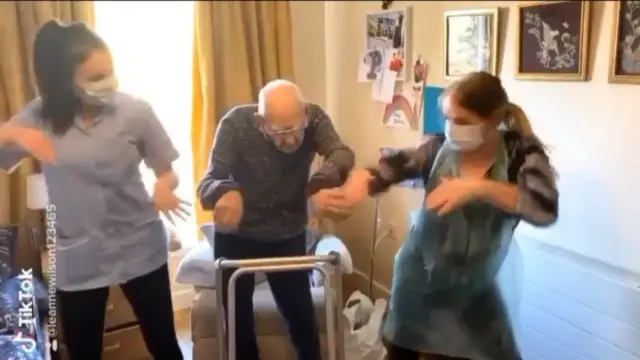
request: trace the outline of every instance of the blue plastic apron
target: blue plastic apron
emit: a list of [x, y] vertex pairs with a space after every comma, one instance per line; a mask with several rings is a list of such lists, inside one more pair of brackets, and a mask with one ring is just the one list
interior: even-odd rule
[[[496, 283], [496, 276], [506, 256], [518, 219], [498, 208], [482, 202], [473, 202], [445, 216], [440, 216], [424, 207], [413, 212], [409, 232], [395, 259], [391, 301], [383, 331], [385, 339], [401, 347], [424, 353], [437, 354], [474, 360], [521, 360], [515, 343], [507, 311]], [[427, 195], [436, 188], [442, 176], [458, 177], [458, 153], [446, 142], [437, 155], [425, 188]], [[490, 178], [497, 181], [507, 181], [507, 154], [503, 143], [498, 158], [489, 173]]]

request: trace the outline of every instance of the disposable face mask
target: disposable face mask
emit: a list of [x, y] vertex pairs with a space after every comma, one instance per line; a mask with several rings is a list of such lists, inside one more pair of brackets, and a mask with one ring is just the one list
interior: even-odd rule
[[105, 105], [111, 98], [117, 87], [117, 80], [114, 74], [98, 81], [86, 83], [81, 88], [79, 94], [84, 102], [90, 105]]
[[445, 135], [449, 143], [454, 147], [462, 151], [473, 151], [482, 145], [484, 141], [482, 130], [482, 124], [472, 125], [459, 125], [453, 124], [448, 120], [445, 125]]

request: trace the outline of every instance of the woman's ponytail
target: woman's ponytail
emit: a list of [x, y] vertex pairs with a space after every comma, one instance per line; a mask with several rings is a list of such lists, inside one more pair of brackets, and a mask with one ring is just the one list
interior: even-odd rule
[[533, 135], [533, 130], [529, 120], [525, 113], [520, 106], [510, 102], [507, 106], [507, 117], [506, 124], [508, 128], [519, 131], [522, 135], [527, 136]]

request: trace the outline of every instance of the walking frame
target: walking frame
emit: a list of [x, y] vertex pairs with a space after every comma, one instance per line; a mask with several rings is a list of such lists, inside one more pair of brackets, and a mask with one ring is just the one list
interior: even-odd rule
[[235, 292], [237, 280], [242, 275], [261, 272], [265, 273], [287, 271], [301, 271], [316, 270], [325, 278], [325, 305], [327, 348], [329, 352], [329, 360], [344, 360], [345, 356], [342, 317], [342, 306], [343, 302], [342, 281], [340, 267], [340, 255], [336, 251], [326, 255], [272, 258], [241, 260], [229, 260], [222, 258], [215, 260], [215, 266], [216, 284], [223, 284], [223, 271], [235, 269], [229, 280], [227, 299], [228, 309], [225, 320], [224, 305], [222, 291], [216, 298], [217, 306], [218, 344], [218, 360], [236, 360], [236, 325], [235, 321], [236, 303], [236, 296]]

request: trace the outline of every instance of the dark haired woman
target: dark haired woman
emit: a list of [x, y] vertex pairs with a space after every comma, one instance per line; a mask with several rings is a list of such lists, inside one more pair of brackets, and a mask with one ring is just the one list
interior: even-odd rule
[[[424, 207], [412, 213], [411, 228], [395, 259], [390, 307], [384, 328], [384, 337], [388, 344], [389, 360], [417, 360], [422, 356], [428, 359], [521, 360], [505, 308], [496, 284], [496, 276], [507, 254], [514, 230], [520, 219], [538, 226], [549, 226], [556, 221], [558, 214], [558, 195], [553, 172], [543, 146], [534, 135], [528, 120], [521, 108], [508, 101], [507, 95], [498, 78], [485, 72], [476, 72], [468, 75], [448, 88], [443, 97], [443, 109], [447, 119], [445, 139], [434, 137], [415, 148], [380, 159], [378, 167], [353, 172], [344, 190], [354, 202], [385, 191], [389, 186], [409, 178], [423, 178], [425, 189]], [[499, 130], [505, 124], [508, 130]]]
[[[82, 23], [66, 25], [56, 21], [49, 21], [36, 34], [33, 63], [40, 97], [32, 101], [16, 116], [0, 129], [0, 164], [5, 170], [30, 154], [41, 160], [43, 171], [49, 191], [51, 217], [57, 236], [55, 256], [56, 278], [65, 341], [71, 360], [97, 360], [101, 358], [105, 311], [110, 285], [120, 285], [137, 316], [147, 347], [154, 359], [179, 360], [183, 358], [175, 335], [168, 268], [167, 238], [159, 213], [181, 215], [181, 201], [173, 194], [179, 180], [172, 170], [172, 163], [179, 156], [148, 103], [119, 92], [109, 49], [100, 37]], [[153, 197], [149, 196], [142, 183], [139, 165], [142, 160], [157, 176]]]

